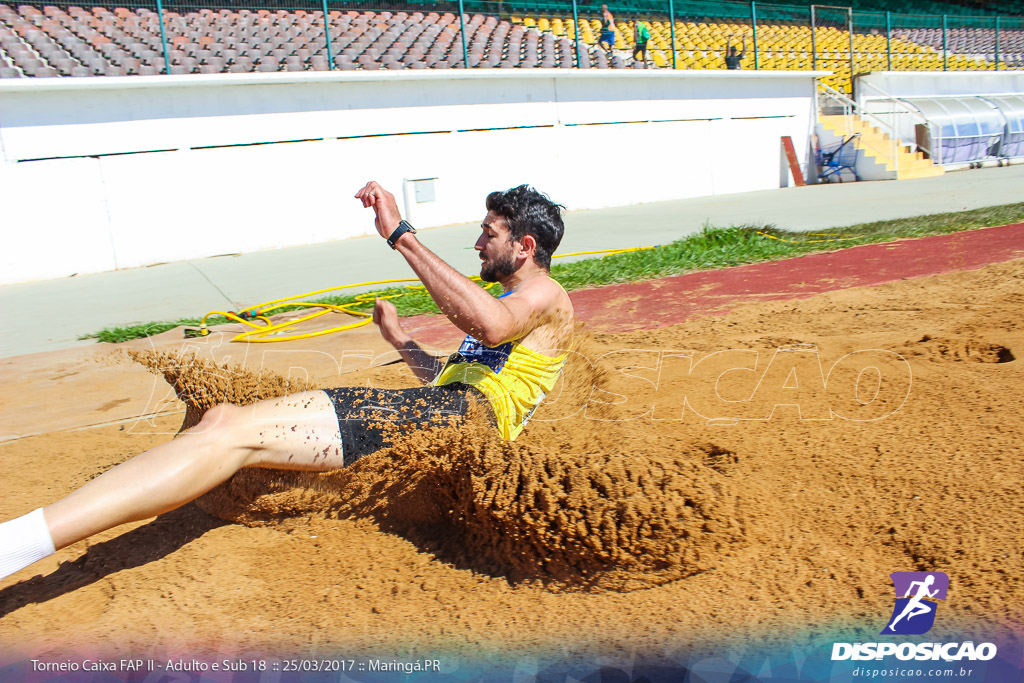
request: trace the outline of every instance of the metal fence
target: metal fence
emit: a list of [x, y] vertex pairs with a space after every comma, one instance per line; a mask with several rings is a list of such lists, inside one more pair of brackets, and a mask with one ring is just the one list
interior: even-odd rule
[[[732, 66], [744, 69], [821, 69], [835, 72], [825, 83], [849, 93], [853, 74], [880, 70], [1003, 70], [1024, 68], [1024, 16], [957, 16], [858, 11], [846, 7], [785, 5], [763, 2], [644, 0], [609, 4], [611, 17], [605, 16], [599, 3], [501, 0], [441, 0], [434, 2], [312, 0], [214, 1], [146, 0], [103, 8], [60, 0], [43, 4], [0, 3], [0, 77], [157, 74], [298, 70], [441, 68], [522, 68], [527, 67], [725, 69], [730, 48], [734, 48]], [[651, 36], [639, 51], [641, 23]]]

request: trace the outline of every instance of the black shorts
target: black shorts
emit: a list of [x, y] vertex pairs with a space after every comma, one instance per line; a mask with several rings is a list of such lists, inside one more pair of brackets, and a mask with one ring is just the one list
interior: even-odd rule
[[323, 390], [333, 402], [339, 425], [343, 450], [344, 465], [348, 466], [361, 457], [388, 446], [410, 426], [438, 426], [454, 420], [464, 420], [472, 403], [488, 403], [483, 394], [472, 386], [460, 382], [439, 386], [430, 386], [400, 389], [383, 389], [360, 387], [342, 387]]

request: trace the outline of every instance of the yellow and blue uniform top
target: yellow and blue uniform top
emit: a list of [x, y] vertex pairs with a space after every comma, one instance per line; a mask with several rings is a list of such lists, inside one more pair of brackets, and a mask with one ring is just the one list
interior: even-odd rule
[[459, 382], [474, 386], [489, 400], [501, 438], [513, 441], [521, 432], [540, 403], [553, 387], [565, 363], [567, 354], [552, 357], [531, 350], [517, 341], [510, 341], [494, 347], [488, 347], [471, 335], [467, 335], [457, 352], [453, 353], [433, 383], [438, 386]]

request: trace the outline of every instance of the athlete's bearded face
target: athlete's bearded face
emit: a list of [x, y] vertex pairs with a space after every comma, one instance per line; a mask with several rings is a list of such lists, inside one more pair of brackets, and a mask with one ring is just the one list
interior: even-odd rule
[[480, 276], [484, 282], [498, 282], [512, 275], [516, 270], [515, 249], [515, 244], [512, 240], [503, 218], [489, 212], [482, 225], [482, 233], [475, 246], [482, 260]]
[[509, 252], [502, 256], [498, 256], [493, 259], [485, 260], [481, 267], [480, 277], [485, 282], [491, 283], [499, 281], [506, 278], [514, 273], [515, 269], [515, 263]]

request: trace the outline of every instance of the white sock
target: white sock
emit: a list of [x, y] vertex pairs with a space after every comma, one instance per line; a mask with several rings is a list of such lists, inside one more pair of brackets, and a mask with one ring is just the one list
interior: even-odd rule
[[0, 524], [0, 580], [54, 553], [55, 549], [43, 512], [43, 508], [39, 508], [23, 516]]

